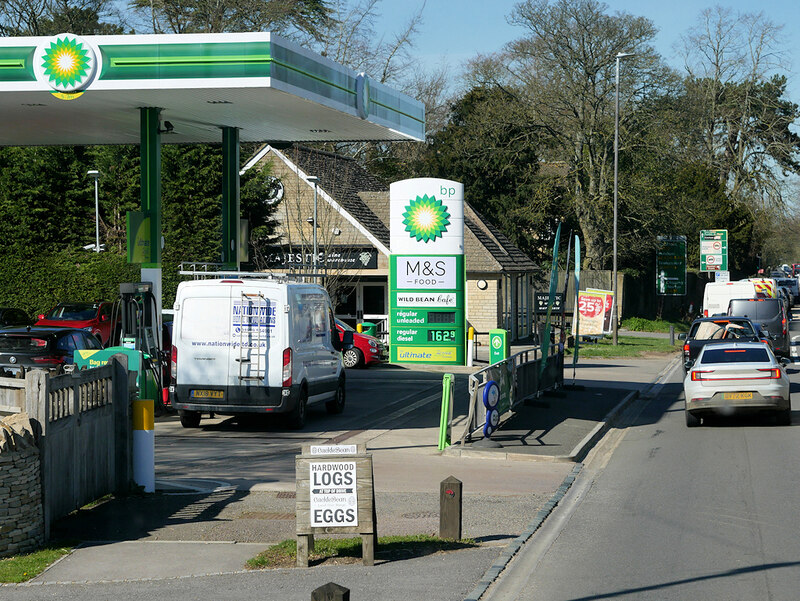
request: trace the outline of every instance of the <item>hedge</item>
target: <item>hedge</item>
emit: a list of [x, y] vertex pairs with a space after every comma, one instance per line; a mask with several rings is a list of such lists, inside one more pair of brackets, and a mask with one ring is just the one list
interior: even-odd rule
[[33, 316], [47, 311], [60, 301], [88, 302], [115, 300], [119, 297], [119, 283], [139, 281], [141, 277], [139, 264], [127, 264], [126, 256], [112, 251], [97, 253], [80, 250], [65, 250], [58, 252], [27, 257], [9, 256], [0, 258], [0, 276], [2, 283], [0, 287], [0, 306], [21, 308]]

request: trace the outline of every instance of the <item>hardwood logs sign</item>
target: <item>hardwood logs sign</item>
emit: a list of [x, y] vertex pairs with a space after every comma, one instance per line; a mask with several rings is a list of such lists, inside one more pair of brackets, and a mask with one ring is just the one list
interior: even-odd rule
[[373, 565], [376, 537], [376, 525], [373, 478], [372, 455], [366, 453], [366, 445], [303, 445], [302, 455], [296, 456], [296, 509], [297, 567], [308, 567], [308, 555], [314, 549], [314, 536], [318, 534], [361, 534], [363, 565]]

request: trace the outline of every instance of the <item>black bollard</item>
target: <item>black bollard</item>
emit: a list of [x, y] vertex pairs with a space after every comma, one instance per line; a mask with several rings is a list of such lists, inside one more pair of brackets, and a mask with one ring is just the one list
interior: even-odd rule
[[451, 475], [440, 483], [440, 539], [460, 540], [462, 536], [462, 482]]
[[350, 590], [335, 583], [330, 582], [312, 591], [311, 597], [311, 601], [350, 601]]

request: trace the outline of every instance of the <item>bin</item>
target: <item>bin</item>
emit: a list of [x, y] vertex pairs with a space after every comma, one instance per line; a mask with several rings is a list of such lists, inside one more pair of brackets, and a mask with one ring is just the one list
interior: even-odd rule
[[377, 324], [370, 322], [363, 322], [360, 324], [362, 327], [361, 332], [366, 335], [376, 337], [377, 333]]

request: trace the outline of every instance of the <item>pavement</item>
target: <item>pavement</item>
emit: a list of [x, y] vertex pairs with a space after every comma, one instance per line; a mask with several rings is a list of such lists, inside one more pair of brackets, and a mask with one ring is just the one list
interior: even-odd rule
[[[390, 594], [382, 597], [375, 593], [355, 599], [477, 599], [518, 548], [557, 503], [581, 468], [580, 460], [612, 424], [615, 415], [638, 396], [652, 390], [677, 362], [677, 355], [643, 359], [603, 360], [582, 359], [578, 369], [565, 368], [565, 389], [524, 406], [492, 437], [500, 445], [487, 448], [480, 439], [439, 452], [436, 447], [438, 428], [414, 428], [410, 422], [388, 430], [353, 431], [346, 444], [364, 443], [373, 457], [378, 535], [438, 534], [440, 481], [452, 475], [463, 482], [463, 536], [476, 540], [477, 549], [457, 551], [460, 568], [449, 573], [440, 569], [451, 559], [439, 553], [402, 561], [382, 557], [378, 547], [375, 566], [319, 566], [303, 569], [264, 571], [263, 599], [308, 599], [316, 574], [357, 590], [364, 575], [375, 572]], [[244, 573], [244, 562], [272, 544], [295, 537], [295, 507], [294, 482], [266, 482], [244, 488], [216, 487], [206, 481], [206, 491], [161, 486], [155, 494], [113, 499], [91, 509], [79, 511], [53, 525], [53, 538], [82, 541], [78, 547], [26, 585], [3, 585], [4, 593], [22, 587], [126, 583]], [[442, 586], [443, 593], [418, 593], [409, 579], [409, 567], [422, 580], [430, 573], [431, 587]], [[289, 594], [281, 585], [272, 596], [269, 582], [283, 583], [288, 577], [302, 592]]]

